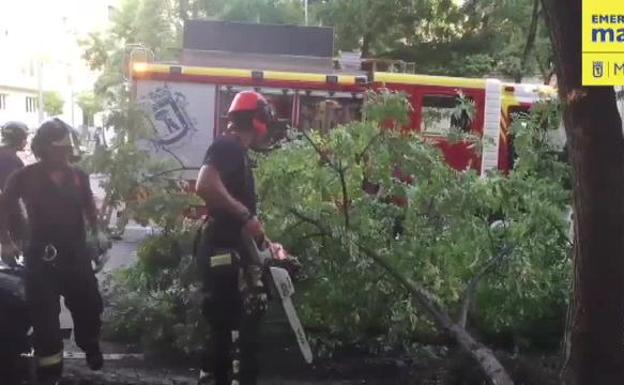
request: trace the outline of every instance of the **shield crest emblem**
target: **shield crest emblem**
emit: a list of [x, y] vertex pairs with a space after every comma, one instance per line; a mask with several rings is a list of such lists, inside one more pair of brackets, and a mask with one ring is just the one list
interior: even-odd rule
[[604, 63], [601, 61], [596, 61], [598, 62], [593, 62], [593, 74], [594, 78], [602, 78], [604, 75]]
[[180, 93], [172, 93], [170, 89], [166, 87], [160, 87], [149, 93], [149, 102], [155, 123], [159, 122], [161, 124], [153, 124], [155, 138], [153, 141], [156, 146], [161, 147], [169, 147], [174, 145], [193, 134], [196, 130], [192, 120], [189, 116], [186, 110], [186, 98]]

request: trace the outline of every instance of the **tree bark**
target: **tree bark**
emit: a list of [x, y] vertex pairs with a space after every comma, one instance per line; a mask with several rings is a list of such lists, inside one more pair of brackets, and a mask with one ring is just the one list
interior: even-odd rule
[[361, 55], [362, 58], [369, 58], [370, 56], [370, 48], [371, 40], [372, 38], [371, 33], [365, 33], [362, 38]]
[[539, 21], [540, 9], [540, 0], [534, 0], [531, 23], [529, 29], [525, 46], [521, 60], [521, 72], [516, 76], [515, 83], [521, 83], [523, 78], [526, 73], [529, 58], [535, 44], [535, 43]]
[[179, 0], [178, 5], [178, 10], [179, 18], [185, 22], [188, 18], [189, 0]]
[[621, 121], [617, 109], [613, 87], [581, 87], [581, 0], [542, 0], [549, 27], [555, 55], [559, 93], [564, 109], [564, 120], [574, 178], [575, 245], [574, 254], [574, 312], [572, 317], [570, 354], [564, 373], [564, 383], [568, 385], [607, 385], [624, 384], [624, 140]]

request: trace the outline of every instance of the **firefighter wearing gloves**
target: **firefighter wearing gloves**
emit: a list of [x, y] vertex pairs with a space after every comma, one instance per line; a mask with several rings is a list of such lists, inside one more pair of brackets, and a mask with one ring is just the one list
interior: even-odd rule
[[203, 310], [211, 328], [211, 340], [204, 354], [201, 382], [207, 372], [212, 372], [218, 385], [224, 385], [238, 381], [243, 385], [256, 384], [258, 371], [257, 355], [259, 347], [258, 334], [261, 316], [266, 308], [266, 293], [260, 280], [259, 268], [255, 266], [242, 240], [250, 238], [262, 243], [264, 237], [263, 226], [256, 216], [256, 196], [253, 176], [247, 150], [260, 144], [267, 135], [269, 125], [273, 120], [273, 113], [265, 98], [257, 92], [244, 91], [235, 95], [228, 112], [229, 125], [227, 131], [213, 142], [207, 151], [196, 185], [197, 194], [205, 201], [211, 215], [203, 230], [197, 257], [203, 275], [205, 296]]
[[11, 219], [20, 209], [20, 200], [25, 205], [28, 221], [29, 242], [24, 250], [26, 297], [30, 311], [30, 316], [34, 332], [34, 345], [38, 363], [37, 377], [40, 384], [56, 384], [62, 373], [63, 344], [59, 321], [59, 297], [63, 295], [65, 303], [73, 318], [75, 341], [86, 354], [87, 365], [94, 370], [99, 370], [104, 363], [99, 344], [101, 322], [102, 302], [87, 245], [87, 223], [94, 239], [104, 241], [98, 232], [96, 209], [88, 177], [84, 172], [70, 164], [73, 149], [72, 128], [57, 118], [42, 123], [32, 142], [32, 151], [39, 161], [12, 174], [6, 184], [0, 207], [0, 223], [4, 224], [0, 230], [3, 260], [12, 259], [23, 252], [18, 246], [25, 235], [15, 231]]

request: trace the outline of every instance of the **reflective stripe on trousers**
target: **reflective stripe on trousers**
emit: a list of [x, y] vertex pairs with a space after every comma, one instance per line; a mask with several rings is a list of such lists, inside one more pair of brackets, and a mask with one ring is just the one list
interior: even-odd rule
[[39, 357], [38, 358], [38, 366], [41, 367], [48, 367], [57, 365], [63, 362], [63, 353], [62, 351], [55, 354], [47, 356]]

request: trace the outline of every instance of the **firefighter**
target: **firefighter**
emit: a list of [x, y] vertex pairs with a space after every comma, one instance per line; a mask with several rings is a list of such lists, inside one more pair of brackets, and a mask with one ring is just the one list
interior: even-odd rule
[[[262, 301], [262, 296], [259, 292], [257, 297], [250, 297], [242, 289], [243, 270], [249, 261], [240, 237], [247, 236], [261, 242], [264, 236], [263, 226], [256, 215], [256, 196], [253, 176], [247, 149], [254, 148], [262, 143], [268, 132], [268, 126], [273, 120], [273, 113], [265, 98], [257, 92], [243, 91], [235, 95], [228, 112], [229, 125], [225, 133], [216, 139], [208, 149], [196, 185], [197, 194], [205, 201], [211, 217], [204, 230], [198, 257], [203, 276], [205, 297], [203, 305], [203, 312], [211, 328], [211, 339], [205, 351], [200, 378], [202, 384], [208, 371], [213, 373], [216, 385], [227, 385], [233, 379], [243, 385], [256, 384], [258, 371], [259, 329], [263, 306], [259, 305], [251, 310], [247, 306], [253, 298]], [[240, 357], [233, 361], [233, 355], [238, 353]]]
[[28, 129], [24, 123], [15, 121], [11, 121], [4, 124], [0, 129], [2, 144], [0, 147], [0, 190], [3, 189], [9, 175], [16, 170], [25, 166], [21, 159], [17, 156], [17, 152], [23, 151], [27, 143]]
[[40, 384], [54, 384], [61, 378], [63, 362], [63, 344], [59, 321], [59, 297], [64, 296], [64, 301], [72, 316], [76, 343], [86, 354], [87, 365], [93, 370], [99, 370], [104, 364], [99, 345], [99, 336], [101, 325], [102, 302], [87, 250], [87, 223], [92, 237], [104, 244], [107, 240], [98, 231], [96, 209], [88, 177], [84, 172], [70, 164], [73, 153], [72, 128], [58, 118], [43, 123], [34, 136], [31, 147], [38, 161], [12, 174], [7, 181], [0, 208], [0, 223], [6, 224], [0, 229], [3, 260], [15, 259], [21, 252], [18, 246], [23, 236], [14, 230], [11, 219], [20, 208], [20, 200], [24, 203], [28, 219], [29, 242], [24, 252], [26, 297], [34, 333], [34, 346], [38, 364], [37, 375]]

